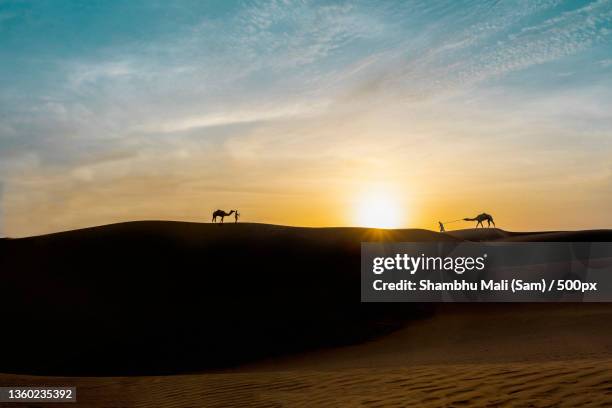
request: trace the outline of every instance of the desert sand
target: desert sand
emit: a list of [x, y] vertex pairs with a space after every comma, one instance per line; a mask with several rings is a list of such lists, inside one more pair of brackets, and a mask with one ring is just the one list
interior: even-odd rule
[[[524, 233], [467, 230], [441, 234], [423, 230], [307, 229], [250, 224], [217, 226], [187, 223], [144, 222], [113, 225], [44, 236], [0, 242], [0, 269], [5, 283], [1, 306], [12, 312], [17, 329], [1, 339], [3, 349], [13, 351], [0, 361], [0, 385], [76, 385], [79, 406], [402, 406], [612, 406], [612, 304], [524, 304], [364, 305], [359, 302], [359, 243], [363, 240], [416, 241], [437, 240], [610, 241], [611, 231]], [[22, 322], [39, 321], [35, 329]], [[328, 286], [316, 285], [323, 278]]]
[[308, 352], [295, 356], [273, 359], [221, 372], [184, 375], [119, 377], [43, 377], [4, 375], [0, 377], [1, 384], [77, 385], [79, 403], [85, 406], [153, 406], [157, 407], [180, 406], [380, 406], [523, 406], [544, 407], [609, 406], [612, 402], [612, 332], [609, 323], [612, 313], [607, 305], [497, 305], [487, 311], [466, 304], [456, 310], [442, 310], [438, 315], [386, 336], [360, 345]]

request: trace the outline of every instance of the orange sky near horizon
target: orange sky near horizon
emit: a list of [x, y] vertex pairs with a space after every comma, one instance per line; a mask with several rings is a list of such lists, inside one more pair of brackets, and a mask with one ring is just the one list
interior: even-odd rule
[[[611, 140], [603, 133], [590, 135], [602, 148], [594, 151], [588, 146], [547, 145], [541, 136], [554, 131], [558, 138], [576, 130], [559, 128], [541, 118], [529, 120], [506, 111], [498, 113], [460, 106], [437, 103], [433, 114], [428, 106], [412, 105], [408, 116], [405, 105], [387, 106], [365, 105], [358, 116], [329, 112], [307, 120], [291, 118], [264, 123], [246, 135], [238, 134], [213, 147], [190, 139], [174, 140], [162, 150], [142, 149], [131, 155], [112, 157], [97, 162], [80, 164], [67, 171], [63, 168], [41, 170], [36, 162], [21, 171], [19, 180], [5, 185], [3, 197], [4, 235], [18, 237], [124, 221], [153, 219], [209, 222], [214, 209], [240, 209], [241, 221], [300, 226], [355, 226], [374, 225], [363, 217], [364, 208], [374, 198], [393, 208], [393, 220], [383, 213], [380, 226], [438, 230], [437, 222], [475, 216], [481, 212], [492, 213], [499, 228], [513, 231], [611, 228], [612, 218], [608, 215], [610, 172], [606, 167], [607, 147]], [[448, 229], [469, 228], [471, 223], [458, 222], [446, 225]]]
[[[373, 225], [363, 218], [364, 206], [378, 206], [383, 220], [379, 226], [438, 230], [437, 222], [475, 216], [481, 212], [492, 213], [499, 228], [515, 231], [611, 228], [612, 220], [608, 213], [610, 173], [597, 170], [605, 164], [606, 149], [593, 152], [543, 146], [540, 138], [521, 135], [519, 140], [507, 132], [520, 128], [523, 133], [536, 135], [551, 132], [546, 127], [530, 124], [490, 130], [489, 121], [478, 121], [480, 114], [457, 107], [447, 107], [447, 120], [435, 122], [414, 108], [413, 120], [407, 121], [401, 109], [378, 111], [372, 107], [358, 118], [333, 117], [311, 123], [274, 122], [262, 125], [247, 137], [231, 138], [216, 148], [194, 145], [187, 140], [162, 151], [140, 151], [135, 155], [79, 165], [69, 171], [48, 169], [42, 174], [36, 166], [23, 172], [18, 182], [5, 185], [3, 199], [4, 235], [17, 237], [131, 220], [157, 219], [208, 222], [214, 209], [240, 209], [241, 221], [301, 226], [356, 226]], [[471, 223], [458, 222], [447, 225], [448, 229], [469, 228]], [[390, 206], [394, 214], [390, 223], [384, 206]], [[458, 121], [457, 115], [471, 116], [473, 121]], [[286, 137], [296, 131], [300, 137]], [[601, 135], [602, 145], [610, 145]]]

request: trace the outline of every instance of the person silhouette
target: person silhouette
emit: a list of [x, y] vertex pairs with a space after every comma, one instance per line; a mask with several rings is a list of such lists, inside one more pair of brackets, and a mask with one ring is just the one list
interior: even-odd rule
[[234, 216], [235, 214], [235, 223], [237, 223], [240, 215], [238, 211], [236, 209]]
[[439, 221], [439, 224], [440, 232], [445, 232], [444, 224], [443, 223]]

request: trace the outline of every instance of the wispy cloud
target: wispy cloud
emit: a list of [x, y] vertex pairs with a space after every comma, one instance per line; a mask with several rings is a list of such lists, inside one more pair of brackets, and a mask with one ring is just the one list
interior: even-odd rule
[[128, 79], [136, 75], [143, 75], [134, 64], [127, 61], [119, 61], [115, 62], [100, 62], [93, 64], [80, 64], [72, 68], [68, 80], [72, 85], [74, 87], [79, 87], [85, 85], [94, 83], [105, 80], [114, 80], [118, 78], [126, 78]]
[[144, 127], [136, 127], [135, 130], [143, 132], [164, 133], [182, 132], [200, 128], [235, 125], [245, 123], [251, 123], [291, 118], [298, 119], [318, 113], [322, 112], [328, 104], [322, 101], [318, 103], [309, 105], [297, 105], [297, 104], [286, 106], [261, 107], [256, 110], [242, 111], [238, 110], [232, 111], [226, 111], [198, 116], [175, 119], [151, 125], [150, 123]]
[[605, 59], [600, 61], [599, 60], [599, 65], [604, 68], [607, 68], [612, 66], [612, 59]]

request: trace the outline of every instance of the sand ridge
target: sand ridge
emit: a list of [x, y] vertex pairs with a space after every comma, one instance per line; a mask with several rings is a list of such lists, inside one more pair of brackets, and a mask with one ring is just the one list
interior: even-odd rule
[[[0, 379], [1, 384], [77, 385], [78, 406], [97, 407], [272, 407], [321, 407], [338, 406], [361, 407], [435, 407], [492, 406], [547, 407], [612, 406], [612, 359], [602, 360], [587, 359], [528, 363], [435, 365], [423, 365], [411, 367], [352, 369], [325, 371], [295, 371], [205, 374], [152, 377], [58, 378], [3, 375]], [[61, 404], [44, 404], [51, 407]]]

